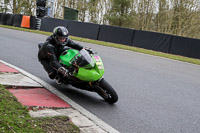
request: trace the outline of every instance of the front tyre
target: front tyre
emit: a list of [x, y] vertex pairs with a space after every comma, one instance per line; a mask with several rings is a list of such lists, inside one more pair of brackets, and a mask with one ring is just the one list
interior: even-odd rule
[[116, 92], [108, 82], [104, 79], [102, 79], [99, 83], [98, 85], [94, 85], [96, 92], [107, 102], [112, 104], [117, 102], [118, 100], [118, 96]]

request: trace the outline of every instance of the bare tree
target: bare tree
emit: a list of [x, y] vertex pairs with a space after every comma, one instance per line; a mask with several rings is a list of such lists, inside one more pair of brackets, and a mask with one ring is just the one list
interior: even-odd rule
[[108, 20], [109, 24], [117, 26], [122, 26], [127, 27], [127, 20], [129, 20], [128, 17], [130, 16], [131, 8], [131, 4], [132, 0], [111, 0], [111, 4], [110, 2], [111, 7], [107, 12], [105, 15], [104, 19]]
[[195, 37], [197, 36], [195, 31], [199, 30], [199, 27], [198, 23], [200, 22], [199, 13], [198, 15], [198, 10], [200, 5], [198, 0], [181, 0], [183, 1], [174, 0], [172, 4], [173, 4], [172, 11], [173, 9], [173, 14], [172, 23], [170, 29], [171, 27], [171, 33], [174, 34], [184, 36]]

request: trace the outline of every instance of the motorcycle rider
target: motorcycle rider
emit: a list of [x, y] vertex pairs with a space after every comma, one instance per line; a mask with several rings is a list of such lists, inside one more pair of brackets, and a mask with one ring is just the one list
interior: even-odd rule
[[40, 62], [43, 66], [46, 71], [47, 72], [50, 79], [55, 79], [58, 84], [62, 83], [61, 82], [61, 79], [59, 75], [61, 74], [63, 77], [67, 78], [69, 77], [69, 73], [68, 70], [63, 67], [58, 61], [58, 59], [62, 52], [67, 48], [71, 47], [71, 48], [79, 50], [79, 51], [84, 48], [85, 49], [90, 53], [93, 53], [93, 50], [89, 48], [84, 47], [72, 41], [69, 37], [69, 33], [67, 29], [65, 27], [61, 26], [54, 27], [53, 34], [46, 39], [46, 43], [45, 41], [43, 45], [39, 44], [40, 49], [39, 50], [38, 54], [38, 58]]

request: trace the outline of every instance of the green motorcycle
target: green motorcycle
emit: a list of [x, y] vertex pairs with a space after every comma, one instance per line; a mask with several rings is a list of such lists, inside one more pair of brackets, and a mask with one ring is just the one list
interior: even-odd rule
[[62, 81], [66, 84], [70, 84], [75, 87], [78, 88], [85, 90], [96, 92], [107, 102], [112, 104], [118, 101], [118, 96], [116, 92], [109, 83], [105, 80], [103, 76], [104, 74], [104, 68], [103, 63], [99, 55], [95, 54], [90, 54], [87, 50], [83, 49], [79, 51], [74, 49], [67, 49], [60, 55], [59, 59], [59, 63], [67, 69], [69, 70], [69, 75], [70, 75], [67, 80], [63, 77]]

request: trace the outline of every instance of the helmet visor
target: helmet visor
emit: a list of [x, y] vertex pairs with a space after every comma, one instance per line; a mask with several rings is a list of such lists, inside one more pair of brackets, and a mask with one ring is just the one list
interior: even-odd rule
[[57, 37], [57, 40], [62, 43], [64, 43], [66, 41], [66, 37]]

